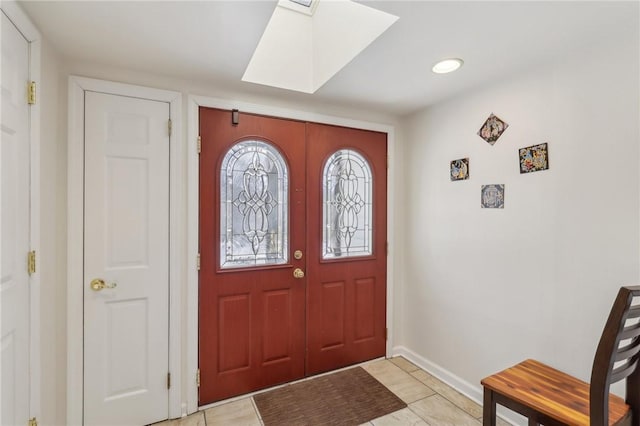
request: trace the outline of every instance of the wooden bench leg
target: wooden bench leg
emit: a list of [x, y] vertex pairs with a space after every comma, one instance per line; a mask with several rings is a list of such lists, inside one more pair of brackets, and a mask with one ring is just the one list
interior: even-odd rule
[[496, 403], [493, 391], [485, 387], [483, 397], [483, 426], [496, 426]]

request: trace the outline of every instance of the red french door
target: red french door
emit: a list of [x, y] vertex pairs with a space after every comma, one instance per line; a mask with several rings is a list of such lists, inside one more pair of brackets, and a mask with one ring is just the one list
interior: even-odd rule
[[[231, 125], [231, 111], [200, 108], [200, 133], [202, 144], [200, 159], [200, 224], [199, 325], [200, 405], [206, 403], [304, 377], [305, 292], [304, 281], [294, 277], [292, 271], [303, 265], [289, 253], [305, 247], [305, 204], [304, 199], [305, 177], [305, 123], [241, 114], [238, 126]], [[235, 213], [241, 217], [234, 222], [230, 216]], [[278, 216], [275, 221], [268, 222], [274, 214]], [[230, 180], [222, 186], [222, 178]]]
[[200, 220], [199, 329], [200, 405], [382, 356], [385, 352], [386, 274], [386, 134], [240, 113], [236, 125], [232, 124], [232, 112], [200, 107]]
[[387, 135], [383, 133], [312, 123], [307, 123], [307, 275], [307, 375], [323, 372], [385, 355], [386, 334], [386, 167]]

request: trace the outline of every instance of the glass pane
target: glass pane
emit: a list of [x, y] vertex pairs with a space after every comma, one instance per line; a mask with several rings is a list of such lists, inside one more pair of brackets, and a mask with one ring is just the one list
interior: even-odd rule
[[220, 264], [222, 268], [233, 268], [283, 264], [288, 261], [288, 170], [284, 159], [275, 147], [268, 143], [257, 140], [238, 142], [228, 151], [223, 160], [221, 168], [221, 216], [220, 229], [221, 237]]
[[330, 157], [325, 165], [323, 173], [323, 259], [331, 259], [358, 256], [372, 255], [372, 197], [373, 181], [370, 167], [367, 161], [356, 151], [345, 149], [336, 152]]

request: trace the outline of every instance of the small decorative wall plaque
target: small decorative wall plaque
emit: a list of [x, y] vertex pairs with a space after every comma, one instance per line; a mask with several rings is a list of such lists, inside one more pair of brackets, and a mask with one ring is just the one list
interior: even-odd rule
[[491, 184], [489, 185], [482, 185], [481, 190], [481, 208], [504, 208], [504, 192], [505, 184]]
[[520, 174], [545, 170], [549, 168], [548, 153], [548, 146], [547, 142], [542, 144], [536, 145], [519, 149]]
[[491, 113], [483, 125], [480, 129], [477, 134], [487, 142], [493, 146], [498, 139], [508, 127], [509, 125], [498, 117]]
[[463, 158], [461, 159], [453, 160], [450, 164], [450, 175], [451, 181], [465, 180], [469, 179], [469, 158]]

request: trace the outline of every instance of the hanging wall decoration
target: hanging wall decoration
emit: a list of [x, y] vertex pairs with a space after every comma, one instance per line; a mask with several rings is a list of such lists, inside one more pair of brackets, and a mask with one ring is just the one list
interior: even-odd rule
[[491, 184], [489, 185], [482, 185], [481, 190], [481, 208], [504, 208], [504, 192], [505, 184]]
[[519, 149], [520, 174], [545, 170], [549, 168], [548, 150], [548, 146], [547, 142], [542, 144], [536, 145]]
[[450, 164], [450, 175], [451, 181], [465, 180], [469, 179], [469, 158], [463, 158], [461, 159], [453, 160]]
[[508, 127], [509, 125], [498, 117], [491, 113], [483, 125], [480, 129], [477, 134], [487, 142], [493, 146], [498, 139]]

